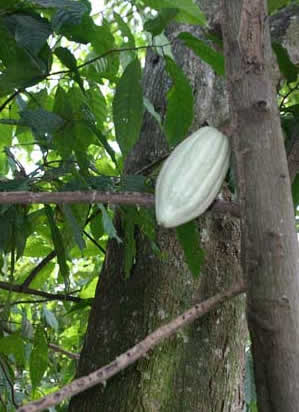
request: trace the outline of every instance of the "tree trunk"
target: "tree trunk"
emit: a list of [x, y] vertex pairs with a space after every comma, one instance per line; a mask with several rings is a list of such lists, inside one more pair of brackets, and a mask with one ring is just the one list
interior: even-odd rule
[[298, 302], [299, 290], [299, 261], [298, 246], [285, 150], [273, 81], [273, 62], [268, 22], [265, 9], [266, 1], [261, 0], [247, 1], [232, 0], [223, 2], [223, 33], [225, 46], [227, 77], [230, 100], [233, 131], [233, 141], [241, 209], [242, 253], [242, 264], [248, 285], [247, 301], [248, 323], [252, 340], [259, 412], [297, 411], [299, 403], [299, 306]]
[[[123, 269], [123, 247], [113, 240], [109, 242], [106, 259], [96, 292], [95, 302], [91, 311], [87, 333], [79, 364], [78, 375], [84, 375], [107, 363], [159, 326], [175, 317], [197, 301], [211, 296], [226, 287], [233, 285], [241, 276], [239, 261], [239, 221], [229, 216], [216, 216], [209, 212], [198, 221], [201, 237], [200, 245], [205, 251], [205, 263], [199, 279], [193, 279], [185, 264], [182, 251], [176, 239], [175, 231], [158, 229], [157, 241], [163, 256], [156, 256], [149, 242], [140, 233], [136, 233], [137, 245], [136, 261], [129, 279], [125, 281]], [[242, 379], [244, 371], [244, 349], [247, 338], [247, 331], [243, 312], [244, 299], [240, 297], [229, 302], [203, 319], [186, 328], [153, 351], [148, 358], [141, 360], [122, 373], [108, 381], [105, 387], [96, 387], [72, 399], [70, 407], [71, 412], [98, 410], [120, 412], [168, 412], [242, 411], [243, 406], [242, 389]], [[215, 126], [223, 121], [227, 113], [222, 81], [216, 78], [211, 69], [176, 40], [174, 48], [175, 58], [187, 75], [193, 87], [197, 113], [194, 121], [193, 130], [206, 121]], [[167, 149], [166, 141], [152, 117], [146, 113], [140, 140], [127, 160], [126, 171], [132, 173], [160, 157]], [[165, 97], [169, 84], [160, 57], [152, 52], [147, 55], [144, 78], [145, 93], [161, 116], [165, 115]], [[170, 38], [179, 30], [190, 31], [190, 27], [173, 25], [168, 33]], [[121, 237], [122, 233], [119, 213], [115, 224]], [[200, 29], [193, 27], [193, 34], [200, 36]], [[215, 102], [225, 102], [217, 108]]]

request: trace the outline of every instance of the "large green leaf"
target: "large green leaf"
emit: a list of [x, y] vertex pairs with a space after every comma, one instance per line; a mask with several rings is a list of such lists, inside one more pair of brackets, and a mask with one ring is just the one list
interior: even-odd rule
[[72, 53], [68, 48], [62, 47], [57, 47], [55, 50], [55, 54], [61, 62], [61, 63], [67, 67], [72, 70], [76, 70], [77, 66], [77, 62], [76, 59]]
[[102, 221], [104, 229], [108, 236], [117, 240], [120, 244], [122, 241], [117, 234], [117, 233], [112, 220], [108, 213], [107, 212], [105, 207], [101, 204], [98, 205], [102, 213]]
[[54, 113], [47, 111], [43, 109], [38, 109], [36, 110], [25, 110], [19, 113], [22, 121], [23, 121], [23, 124], [31, 128], [33, 133], [37, 138], [42, 139], [45, 144], [48, 140], [50, 144], [50, 138], [53, 132], [54, 132], [58, 129], [64, 125], [64, 121], [61, 117]]
[[46, 42], [51, 33], [52, 33], [51, 26], [47, 19], [43, 18], [36, 14], [32, 15], [18, 13], [16, 14], [11, 14], [3, 18], [3, 21], [8, 29], [12, 34], [16, 40], [17, 44], [22, 47], [26, 49], [31, 53], [37, 56]]
[[57, 256], [57, 260], [59, 265], [60, 271], [65, 283], [66, 289], [68, 289], [69, 281], [69, 268], [66, 261], [66, 254], [62, 236], [58, 227], [55, 222], [54, 215], [51, 207], [45, 204], [45, 210], [48, 220], [51, 231], [53, 243]]
[[268, 10], [269, 14], [273, 13], [274, 11], [284, 7], [291, 3], [291, 0], [268, 0]]
[[193, 24], [206, 25], [206, 20], [204, 14], [200, 10], [198, 6], [191, 0], [144, 0], [144, 3], [148, 6], [157, 10], [163, 9], [176, 8], [180, 11], [177, 17], [177, 21]]
[[198, 277], [200, 274], [201, 267], [204, 262], [204, 253], [200, 246], [200, 240], [198, 232], [194, 222], [189, 222], [177, 227], [176, 230], [177, 236], [182, 247], [184, 251], [185, 260], [188, 265], [189, 269], [194, 277]]
[[16, 334], [11, 334], [11, 335], [4, 337], [3, 336], [0, 340], [0, 353], [2, 353], [6, 355], [13, 355], [19, 365], [24, 365], [25, 359], [25, 351], [24, 342], [22, 338], [18, 335]]
[[181, 68], [179, 68], [173, 60], [168, 57], [165, 57], [166, 61], [166, 69], [171, 77], [173, 84], [167, 95], [167, 107], [165, 125], [164, 124], [167, 139], [170, 146], [178, 144], [185, 136], [192, 122], [193, 116], [193, 95], [191, 87]]
[[158, 14], [155, 18], [146, 21], [144, 25], [144, 29], [149, 32], [154, 36], [156, 36], [163, 32], [163, 31], [166, 27], [175, 17], [178, 13], [180, 9], [170, 8], [163, 8]]
[[[49, 61], [45, 62], [43, 54], [47, 49], [43, 49], [37, 57], [24, 48], [19, 46], [13, 36], [6, 27], [5, 22], [0, 17], [0, 59], [7, 70], [2, 70], [2, 74], [0, 76], [0, 96], [10, 93], [15, 89], [31, 86], [42, 80], [49, 69]], [[21, 66], [23, 70], [19, 70]]]
[[118, 26], [123, 38], [127, 37], [127, 41], [125, 44], [126, 47], [135, 47], [135, 40], [133, 35], [128, 25], [118, 13], [114, 12], [114, 18], [117, 23]]
[[298, 77], [299, 70], [296, 65], [294, 65], [290, 59], [287, 49], [282, 46], [281, 44], [277, 43], [272, 43], [272, 47], [276, 55], [279, 68], [281, 72], [284, 76], [288, 82], [295, 82], [297, 79], [297, 75]]
[[103, 123], [106, 121], [107, 117], [108, 110], [107, 109], [107, 105], [105, 97], [102, 93], [101, 89], [99, 87], [95, 87], [87, 90], [86, 93], [88, 104], [91, 109], [98, 127], [102, 128], [103, 127]]
[[33, 347], [30, 358], [30, 376], [32, 384], [33, 391], [38, 387], [45, 372], [48, 366], [48, 344], [46, 339], [44, 330], [39, 326], [36, 331], [34, 336]]
[[68, 158], [73, 150], [85, 152], [90, 144], [94, 142], [93, 134], [89, 126], [86, 121], [86, 113], [85, 109], [86, 105], [86, 98], [82, 92], [78, 87], [71, 87], [67, 93], [62, 88], [58, 88], [56, 94], [54, 107], [53, 111], [63, 119], [65, 120], [64, 126], [55, 132], [53, 141], [56, 148], [64, 158]]
[[[52, 26], [55, 31], [63, 34], [71, 40], [74, 40], [80, 42], [82, 39], [80, 35], [78, 37], [78, 27], [82, 24], [82, 20], [85, 24], [87, 22], [92, 25], [92, 20], [88, 16], [90, 10], [87, 6], [88, 2], [78, 1], [74, 1], [62, 0], [59, 5], [55, 4], [56, 11], [52, 18]], [[82, 19], [86, 16], [86, 20]], [[84, 38], [83, 42], [84, 44], [85, 40]]]
[[79, 224], [74, 215], [70, 206], [65, 204], [64, 206], [63, 204], [63, 211], [72, 230], [74, 235], [75, 240], [80, 250], [83, 250], [86, 246], [85, 242], [82, 235], [82, 228]]
[[113, 116], [115, 127], [116, 138], [119, 145], [124, 156], [126, 156], [138, 140], [140, 133], [143, 117], [143, 93], [141, 83], [141, 67], [138, 59], [135, 59], [127, 66], [117, 86], [113, 103]]
[[224, 75], [225, 71], [224, 62], [224, 56], [206, 44], [206, 43], [199, 39], [186, 32], [182, 32], [178, 37], [184, 41], [185, 45], [192, 49], [198, 56], [212, 67], [218, 75]]

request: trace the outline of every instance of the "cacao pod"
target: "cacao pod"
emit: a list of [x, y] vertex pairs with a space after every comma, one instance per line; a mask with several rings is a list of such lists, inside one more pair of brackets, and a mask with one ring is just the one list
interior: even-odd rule
[[177, 226], [187, 222], [204, 213], [216, 197], [222, 185], [228, 170], [230, 157], [230, 146], [228, 138], [215, 128], [211, 127], [203, 127], [187, 138], [177, 146], [165, 162], [159, 174], [156, 185], [155, 194], [155, 199], [156, 217], [159, 224], [168, 228]]

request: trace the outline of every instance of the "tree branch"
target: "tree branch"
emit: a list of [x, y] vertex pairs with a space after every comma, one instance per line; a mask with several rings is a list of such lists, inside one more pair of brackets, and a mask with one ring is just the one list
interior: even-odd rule
[[18, 191], [14, 192], [0, 192], [0, 204], [32, 204], [41, 203], [46, 204], [53, 203], [57, 204], [84, 203], [104, 203], [115, 204], [138, 205], [146, 207], [152, 207], [154, 204], [154, 195], [149, 193], [129, 192], [116, 193], [114, 192], [84, 191], [53, 192], [39, 192], [39, 193], [27, 191]]
[[51, 300], [70, 301], [78, 303], [83, 301], [84, 299], [77, 297], [69, 295], [59, 294], [54, 294], [36, 290], [26, 287], [21, 286], [23, 285], [14, 285], [7, 282], [2, 282], [1, 280], [0, 285], [0, 289], [9, 290], [7, 291], [25, 294], [28, 294], [45, 297], [49, 300]]
[[[92, 203], [125, 204], [123, 205], [139, 205], [145, 207], [154, 207], [154, 195], [149, 193], [131, 192], [122, 192], [118, 193], [112, 192], [87, 191], [57, 192], [43, 192], [39, 193], [23, 191], [18, 191], [16, 192], [0, 192], [0, 204], [35, 204], [41, 203], [45, 204], [54, 203], [59, 204]], [[216, 200], [210, 210], [220, 213], [230, 213], [234, 216], [239, 217], [239, 205], [235, 202], [228, 202]]]
[[174, 334], [183, 327], [212, 310], [227, 300], [233, 297], [245, 292], [245, 286], [241, 281], [239, 284], [204, 301], [195, 305], [190, 309], [178, 317], [167, 324], [157, 329], [143, 340], [127, 351], [119, 356], [111, 363], [97, 370], [86, 376], [76, 379], [59, 390], [48, 395], [38, 400], [19, 408], [17, 412], [37, 412], [56, 405], [62, 401], [100, 383], [105, 383], [108, 379], [135, 362], [156, 346], [163, 340]]
[[53, 250], [32, 270], [28, 276], [21, 285], [22, 288], [27, 288], [41, 270], [55, 257], [56, 257], [56, 252], [57, 251]]
[[6, 99], [0, 107], [0, 112], [2, 112], [7, 105], [22, 91], [20, 90], [18, 90], [16, 91]]
[[59, 347], [60, 346], [54, 345], [56, 344], [49, 343], [48, 346], [50, 348], [54, 351], [60, 353], [61, 353], [67, 356], [72, 359], [77, 360], [80, 358], [80, 354], [71, 352]]

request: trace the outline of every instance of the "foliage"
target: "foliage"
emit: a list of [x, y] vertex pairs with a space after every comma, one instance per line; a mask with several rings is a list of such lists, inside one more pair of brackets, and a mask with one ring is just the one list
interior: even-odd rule
[[[180, 142], [186, 135], [193, 119], [193, 95], [188, 80], [169, 52], [170, 44], [163, 33], [171, 21], [205, 25], [205, 17], [192, 0], [142, 0], [128, 1], [106, 0], [101, 12], [95, 13], [89, 0], [6, 0], [0, 7], [0, 191], [69, 191], [80, 190], [153, 192], [152, 180], [141, 171], [133, 176], [123, 175], [123, 161], [140, 136], [144, 111], [148, 110], [158, 122], [171, 147]], [[155, 220], [152, 210], [128, 206], [120, 208], [123, 237], [116, 231], [113, 221], [115, 209], [106, 205], [80, 205], [67, 206], [55, 205], [0, 205], [1, 332], [0, 337], [0, 400], [9, 412], [25, 400], [36, 398], [62, 386], [73, 378], [77, 360], [70, 353], [66, 356], [53, 349], [53, 344], [69, 352], [79, 353], [87, 322], [89, 310], [104, 257], [108, 238], [114, 238], [125, 245], [124, 277], [130, 276], [136, 253], [135, 234], [138, 229], [148, 238], [155, 252], [159, 253], [155, 240]], [[164, 58], [170, 83], [165, 119], [143, 95], [142, 75], [145, 53], [150, 46]], [[286, 79], [280, 92], [279, 102], [287, 141], [298, 118], [299, 97], [297, 83], [298, 68], [290, 64], [286, 50], [280, 45], [275, 45], [279, 66]], [[178, 36], [184, 45], [190, 48], [218, 74], [224, 75], [223, 55], [219, 46], [216, 53], [208, 33], [206, 39], [197, 39], [186, 32]], [[188, 265], [194, 274], [198, 274], [203, 257], [202, 249], [190, 254], [190, 241], [194, 247], [197, 232], [191, 222], [188, 227], [178, 228], [178, 237], [184, 248]], [[289, 2], [270, 0], [271, 13]], [[294, 191], [297, 207], [299, 198], [296, 179]], [[220, 39], [213, 39], [221, 46]]]

